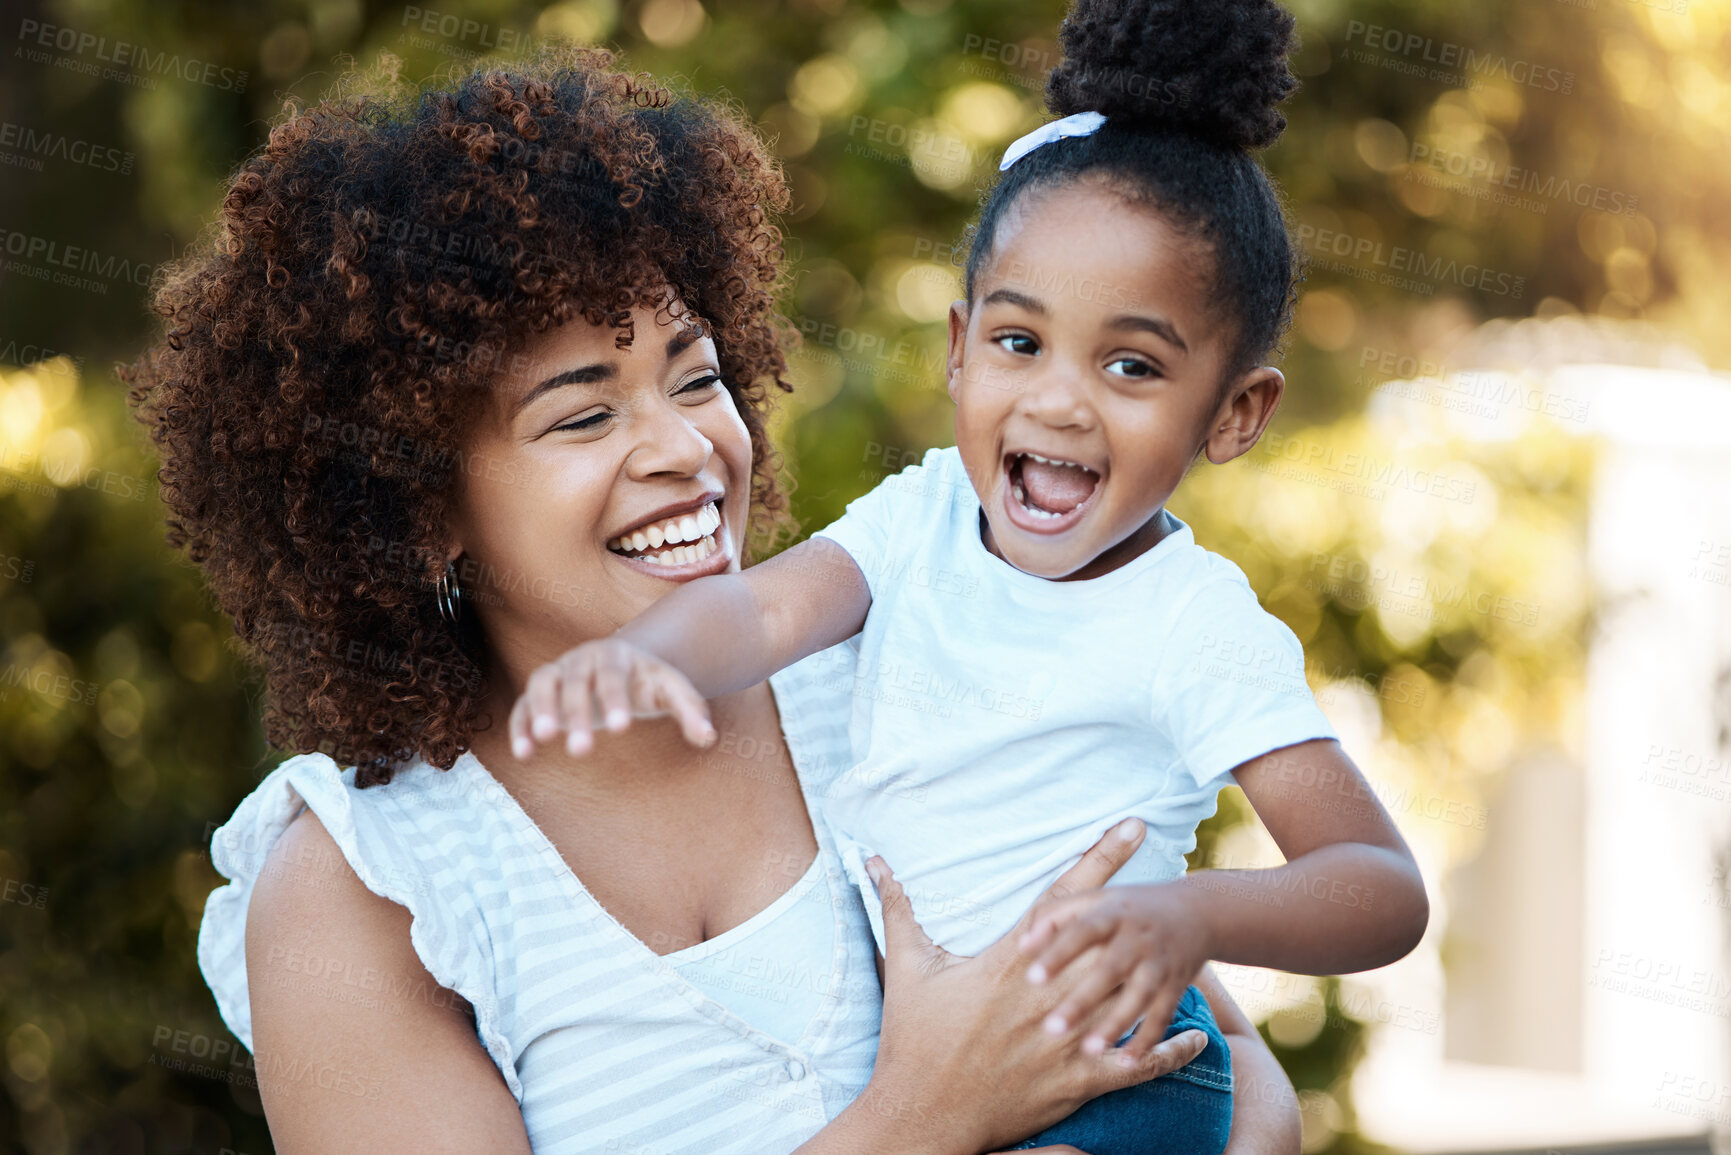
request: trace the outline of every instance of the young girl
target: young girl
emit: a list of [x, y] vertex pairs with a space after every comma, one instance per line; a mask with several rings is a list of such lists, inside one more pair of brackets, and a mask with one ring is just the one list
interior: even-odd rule
[[[1107, 888], [1050, 902], [1020, 943], [1035, 984], [1078, 962], [1088, 976], [1046, 1022], [1106, 1061], [1134, 1061], [1173, 1029], [1202, 1025], [1214, 1041], [1190, 1068], [1098, 1099], [1026, 1144], [1069, 1142], [1089, 1152], [1220, 1151], [1228, 1132], [1230, 1076], [1224, 1046], [1191, 982], [1206, 959], [1314, 973], [1362, 970], [1395, 961], [1417, 944], [1429, 912], [1415, 861], [1308, 693], [1298, 639], [1262, 608], [1238, 567], [1201, 547], [1164, 505], [1199, 454], [1224, 464], [1255, 445], [1284, 391], [1281, 372], [1266, 365], [1289, 318], [1294, 259], [1275, 191], [1251, 153], [1279, 136], [1294, 21], [1270, 0], [1195, 5], [1166, 0], [1080, 0], [1061, 30], [1065, 59], [1049, 80], [1048, 107], [1061, 117], [1012, 145], [982, 215], [949, 327], [948, 390], [956, 405], [956, 445], [887, 480], [811, 540], [744, 572], [689, 581], [608, 640], [583, 645], [534, 675], [509, 720], [519, 756], [564, 729], [573, 754], [590, 749], [595, 709], [614, 732], [638, 714], [670, 713], [694, 743], [715, 739], [703, 700], [747, 688], [780, 668], [858, 634], [851, 768], [825, 800], [824, 813], [884, 946], [878, 891], [901, 882], [924, 930], [946, 950], [977, 954], [1098, 837], [1129, 815], [1147, 823], [1148, 839]], [[1278, 869], [1185, 873], [1184, 857], [1223, 784], [1239, 784], [1288, 860]], [[619, 535], [609, 548], [653, 566], [698, 566], [717, 515], [707, 498]]]

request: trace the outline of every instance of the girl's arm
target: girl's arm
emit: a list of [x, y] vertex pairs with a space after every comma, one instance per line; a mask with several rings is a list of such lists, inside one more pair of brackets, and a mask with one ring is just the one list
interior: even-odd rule
[[[1021, 947], [1032, 960], [1027, 976], [1037, 984], [1060, 972], [1084, 950], [1101, 944], [1101, 956], [1049, 1020], [1048, 1028], [1059, 1032], [1110, 999], [1112, 1004], [1083, 1045], [1099, 1050], [1143, 1015], [1162, 1025], [1169, 1022], [1184, 988], [1207, 959], [1317, 974], [1361, 971], [1394, 962], [1416, 946], [1428, 922], [1428, 902], [1416, 861], [1362, 775], [1334, 740], [1316, 740], [1270, 752], [1235, 769], [1234, 775], [1287, 860], [1286, 865], [1262, 870], [1205, 870], [1167, 884], [1115, 887], [1050, 905], [1037, 916]], [[1134, 1061], [1161, 1032], [1153, 1031], [1148, 1042], [1135, 1038], [1122, 1049]]]
[[815, 537], [745, 571], [694, 579], [668, 593], [611, 637], [583, 644], [533, 673], [511, 713], [508, 728], [515, 756], [527, 757], [536, 741], [546, 741], [564, 729], [571, 754], [585, 754], [593, 744], [593, 704], [598, 702], [607, 731], [627, 729], [634, 714], [672, 714], [692, 743], [704, 746], [714, 736], [706, 701], [748, 688], [795, 661], [851, 637], [860, 630], [871, 601], [870, 588], [853, 558], [832, 540]]
[[1207, 1001], [1231, 1052], [1233, 1080], [1233, 1111], [1228, 1143], [1222, 1155], [1300, 1155], [1302, 1134], [1302, 1119], [1293, 1085], [1255, 1027], [1219, 981], [1212, 968], [1205, 966], [1194, 981]]
[[872, 599], [862, 570], [841, 546], [824, 537], [810, 539], [748, 569], [687, 582], [664, 597], [613, 635], [652, 653], [684, 673], [704, 698], [715, 698], [753, 686], [779, 669], [859, 633]]

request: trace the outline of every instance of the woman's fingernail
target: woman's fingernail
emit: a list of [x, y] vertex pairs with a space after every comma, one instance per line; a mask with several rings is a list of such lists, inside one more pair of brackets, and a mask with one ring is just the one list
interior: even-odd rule
[[1117, 826], [1116, 832], [1119, 839], [1128, 841], [1134, 837], [1136, 820], [1134, 819], [1126, 819]]
[[1049, 1035], [1061, 1036], [1067, 1031], [1067, 1021], [1059, 1014], [1053, 1013], [1044, 1020], [1044, 1028]]
[[1105, 1041], [1097, 1036], [1090, 1036], [1083, 1041], [1082, 1046], [1084, 1053], [1091, 1055], [1101, 1055], [1105, 1049]]
[[522, 738], [513, 739], [512, 747], [513, 753], [516, 758], [521, 759], [527, 758], [532, 752], [532, 744], [529, 740]]
[[557, 722], [552, 716], [543, 714], [535, 717], [532, 723], [532, 731], [537, 738], [544, 739], [552, 736], [557, 730]]
[[1123, 1068], [1134, 1068], [1137, 1064], [1137, 1059], [1127, 1053], [1121, 1052], [1115, 1057], [1117, 1065]]
[[1047, 980], [1048, 976], [1046, 969], [1043, 965], [1037, 963], [1032, 965], [1028, 968], [1027, 975], [1028, 981], [1035, 984], [1042, 984]]
[[610, 730], [617, 731], [622, 730], [628, 726], [630, 719], [629, 712], [616, 709], [608, 711], [607, 718], [607, 725]]

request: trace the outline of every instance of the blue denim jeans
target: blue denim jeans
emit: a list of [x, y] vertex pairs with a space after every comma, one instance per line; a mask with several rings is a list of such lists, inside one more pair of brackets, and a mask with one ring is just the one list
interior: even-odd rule
[[1199, 989], [1189, 986], [1163, 1039], [1193, 1028], [1205, 1031], [1209, 1041], [1203, 1052], [1183, 1068], [1151, 1081], [1111, 1092], [1088, 1102], [1071, 1115], [1012, 1149], [1019, 1150], [1066, 1143], [1092, 1155], [1218, 1155], [1225, 1149], [1232, 1116], [1232, 1083], [1230, 1051]]

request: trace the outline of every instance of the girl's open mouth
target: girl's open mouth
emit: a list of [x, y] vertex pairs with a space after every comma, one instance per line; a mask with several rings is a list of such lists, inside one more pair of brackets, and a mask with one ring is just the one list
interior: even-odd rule
[[615, 556], [659, 577], [687, 577], [725, 570], [730, 559], [726, 536], [720, 530], [722, 522], [718, 498], [692, 511], [664, 518], [607, 541], [607, 547]]
[[1080, 463], [1047, 457], [1029, 452], [1019, 452], [1006, 456], [1005, 464], [1007, 481], [1004, 504], [1013, 523], [1030, 533], [1053, 534], [1063, 532], [1079, 522], [1099, 491], [1102, 479], [1097, 471]]

